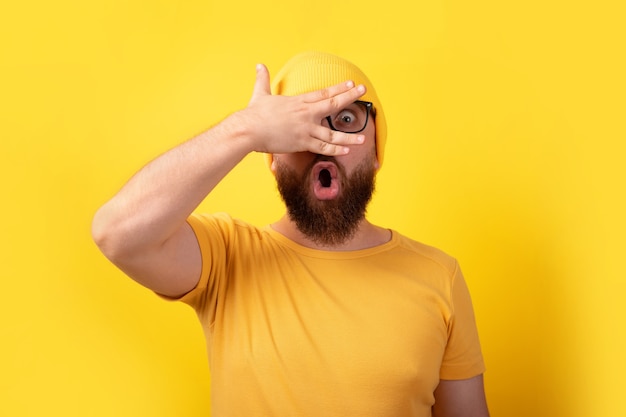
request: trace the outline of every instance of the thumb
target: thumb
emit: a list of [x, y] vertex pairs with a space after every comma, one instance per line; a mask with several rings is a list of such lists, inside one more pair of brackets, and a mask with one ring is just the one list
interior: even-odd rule
[[256, 64], [256, 80], [253, 91], [252, 97], [250, 101], [254, 101], [256, 97], [257, 98], [266, 95], [271, 95], [271, 92], [269, 76], [269, 72], [267, 68], [264, 64]]

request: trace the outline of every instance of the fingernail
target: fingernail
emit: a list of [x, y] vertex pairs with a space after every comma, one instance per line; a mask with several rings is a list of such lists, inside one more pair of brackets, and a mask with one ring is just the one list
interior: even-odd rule
[[354, 86], [354, 82], [352, 81], [348, 81], [346, 84], [347, 87], [349, 88], [353, 88]]
[[363, 85], [359, 85], [357, 88], [357, 91], [360, 93], [364, 93], [365, 91], [365, 87]]

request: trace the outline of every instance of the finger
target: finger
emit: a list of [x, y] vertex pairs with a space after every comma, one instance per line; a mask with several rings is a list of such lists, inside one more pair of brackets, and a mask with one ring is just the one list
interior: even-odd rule
[[[325, 88], [307, 93], [302, 95], [303, 100], [308, 103], [314, 103], [326, 100], [354, 89], [356, 87], [358, 88], [353, 81], [350, 80], [345, 82], [341, 83]], [[360, 96], [365, 93], [364, 89]]]
[[[330, 129], [321, 125], [312, 132], [312, 136], [316, 139], [315, 146], [324, 150], [328, 149], [333, 155], [337, 155], [347, 153], [346, 149], [350, 146], [363, 144], [365, 140], [365, 136], [361, 134], [350, 134]], [[317, 153], [322, 153], [315, 150], [312, 150]], [[323, 154], [330, 155], [329, 153], [325, 153]]]
[[258, 97], [266, 95], [271, 95], [271, 91], [270, 82], [269, 72], [267, 68], [264, 64], [257, 64], [256, 69], [256, 79], [251, 99], [251, 101]]
[[349, 153], [350, 149], [349, 147], [340, 145], [333, 144], [325, 141], [319, 140], [311, 141], [311, 145], [308, 151], [316, 154], [328, 156], [340, 156]]
[[342, 109], [349, 105], [360, 98], [365, 94], [366, 90], [365, 86], [361, 85], [358, 85], [345, 91], [313, 104], [315, 110], [320, 116], [324, 117]]

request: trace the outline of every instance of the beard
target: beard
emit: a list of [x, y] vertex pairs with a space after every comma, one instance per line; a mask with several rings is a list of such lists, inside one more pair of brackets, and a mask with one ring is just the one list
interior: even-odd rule
[[[293, 170], [277, 160], [276, 175], [278, 189], [285, 204], [289, 218], [293, 221], [300, 232], [317, 244], [324, 246], [335, 246], [346, 242], [355, 235], [359, 225], [365, 217], [367, 206], [371, 199], [375, 188], [375, 170], [372, 160], [375, 156], [366, 159], [357, 166], [351, 175], [347, 176], [343, 167], [336, 162], [335, 158], [320, 155], [308, 166], [300, 176]], [[336, 198], [329, 200], [318, 200], [313, 193], [311, 185], [311, 173], [315, 164], [320, 161], [331, 161], [335, 163], [340, 174], [336, 181], [341, 181], [340, 193]]]

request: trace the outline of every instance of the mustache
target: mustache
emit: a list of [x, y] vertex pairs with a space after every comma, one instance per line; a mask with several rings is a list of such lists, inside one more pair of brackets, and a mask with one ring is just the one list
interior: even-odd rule
[[336, 164], [339, 164], [334, 156], [330, 156], [319, 154], [315, 154], [315, 157], [311, 165], [314, 165], [315, 163], [324, 161], [325, 162], [332, 162]]
[[330, 156], [319, 154], [315, 154], [315, 156], [313, 160], [308, 164], [306, 171], [310, 172], [317, 163], [322, 162], [330, 162], [336, 165], [341, 172], [344, 172], [344, 168], [342, 164], [340, 164], [334, 156]]

